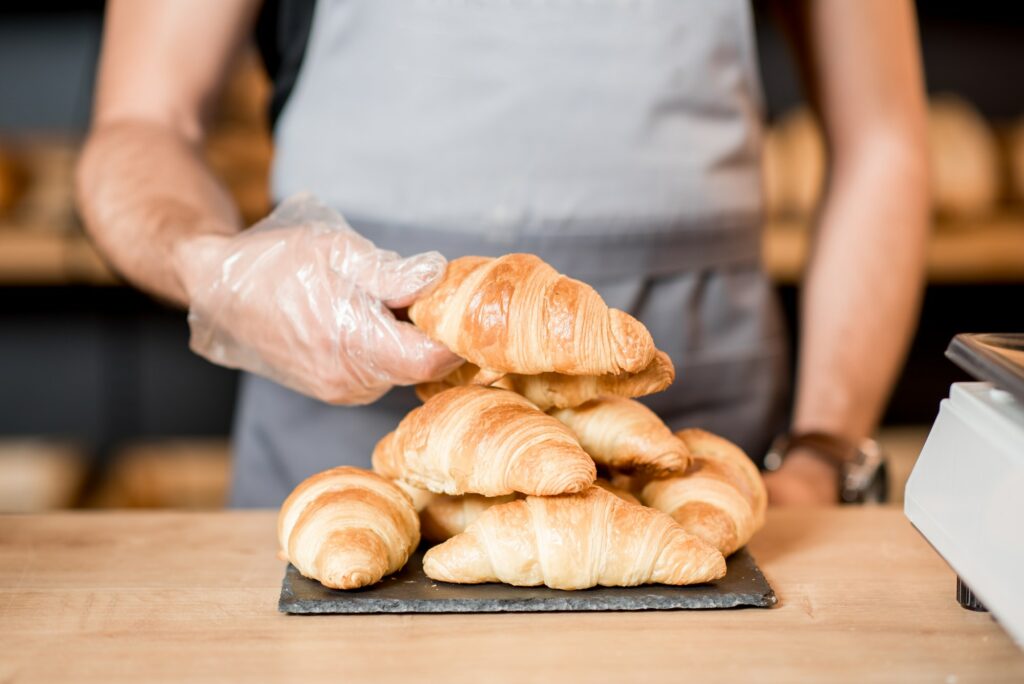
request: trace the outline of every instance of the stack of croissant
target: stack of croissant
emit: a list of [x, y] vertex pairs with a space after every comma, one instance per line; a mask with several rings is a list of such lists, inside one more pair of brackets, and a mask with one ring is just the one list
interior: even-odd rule
[[283, 555], [303, 574], [333, 588], [351, 589], [369, 585], [402, 568], [422, 538], [437, 543], [423, 557], [424, 572], [433, 580], [456, 583], [498, 582], [565, 589], [657, 583], [680, 585], [712, 581], [725, 575], [725, 557], [743, 546], [763, 524], [767, 497], [758, 470], [737, 446], [697, 428], [672, 433], [654, 413], [633, 398], [664, 390], [675, 378], [669, 356], [657, 350], [647, 329], [629, 314], [608, 307], [592, 287], [562, 275], [534, 255], [512, 254], [499, 258], [465, 257], [451, 262], [441, 283], [408, 310], [414, 324], [467, 360], [466, 364], [441, 381], [417, 387], [422, 403], [378, 443], [373, 454], [373, 472], [342, 466], [314, 476], [300, 484], [282, 506], [278, 530]]

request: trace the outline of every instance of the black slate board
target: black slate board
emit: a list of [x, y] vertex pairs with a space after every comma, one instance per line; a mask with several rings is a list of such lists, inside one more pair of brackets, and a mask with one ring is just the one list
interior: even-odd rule
[[463, 585], [436, 582], [425, 576], [422, 567], [423, 550], [416, 551], [402, 571], [370, 587], [354, 591], [333, 590], [303, 576], [291, 565], [287, 566], [278, 607], [281, 612], [297, 614], [436, 613], [588, 611], [624, 611], [753, 607], [769, 608], [778, 602], [774, 592], [746, 548], [728, 558], [726, 577], [712, 583], [682, 587], [647, 585], [636, 587], [599, 587], [576, 591], [555, 590], [544, 587], [516, 587], [500, 584]]

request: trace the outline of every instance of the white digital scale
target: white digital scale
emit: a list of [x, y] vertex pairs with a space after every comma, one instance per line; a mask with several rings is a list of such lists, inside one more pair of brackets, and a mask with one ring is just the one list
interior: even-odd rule
[[952, 384], [949, 397], [941, 401], [939, 413], [909, 479], [905, 493], [905, 513], [912, 523], [957, 573], [957, 598], [966, 609], [988, 610], [1018, 644], [1024, 649], [1024, 335], [967, 334], [955, 336], [945, 354], [979, 381]]

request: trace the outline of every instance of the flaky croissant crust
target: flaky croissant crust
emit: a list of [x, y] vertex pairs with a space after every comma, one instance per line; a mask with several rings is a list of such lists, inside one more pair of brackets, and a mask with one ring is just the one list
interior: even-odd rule
[[[523, 496], [518, 494], [495, 497], [486, 497], [475, 494], [456, 495], [437, 494], [413, 487], [400, 480], [394, 480], [395, 484], [410, 496], [420, 516], [421, 532], [423, 539], [433, 542], [442, 542], [462, 532], [486, 510], [493, 506], [507, 503]], [[598, 477], [594, 484], [631, 503], [640, 504], [639, 500], [630, 492], [614, 485], [607, 480]]]
[[551, 372], [575, 375], [638, 373], [652, 362], [656, 350], [648, 330], [637, 320], [618, 309], [609, 309], [593, 287], [562, 275], [533, 254], [509, 254], [498, 258], [464, 257], [449, 262], [444, 278], [431, 292], [417, 300], [409, 309], [410, 319], [430, 336], [486, 372], [492, 379], [507, 373], [532, 375]]
[[282, 556], [289, 561], [305, 576], [337, 589], [353, 589], [372, 584], [402, 568], [419, 542], [419, 521], [409, 497], [390, 482], [371, 472], [343, 465], [312, 476], [299, 484], [281, 506], [278, 521], [278, 535]]
[[634, 478], [633, 487], [643, 503], [668, 513], [686, 530], [700, 537], [728, 556], [745, 545], [763, 525], [767, 506], [767, 495], [763, 480], [755, 465], [740, 448], [721, 437], [699, 429], [677, 431], [676, 436], [688, 446], [693, 458], [691, 466], [684, 475], [658, 479]]
[[627, 502], [595, 485], [577, 494], [529, 498], [488, 508], [462, 533], [429, 550], [424, 559], [424, 571], [434, 580], [458, 583], [502, 582], [519, 586], [545, 585], [557, 589], [580, 589], [596, 586], [634, 586], [647, 583], [688, 584], [711, 581], [725, 575], [725, 560], [717, 550], [686, 532], [668, 516], [659, 511]]
[[684, 442], [673, 434], [657, 415], [647, 407], [632, 399], [615, 396], [603, 396], [577, 407], [551, 410], [550, 414], [568, 426], [577, 437], [585, 450], [597, 463], [613, 470], [629, 474], [640, 474], [653, 477], [663, 477], [682, 474], [690, 464], [690, 453]]
[[651, 362], [638, 373], [608, 373], [600, 375], [568, 375], [560, 373], [543, 373], [536, 375], [507, 374], [491, 382], [492, 377], [484, 377], [485, 382], [480, 382], [481, 375], [478, 367], [469, 363], [464, 364], [441, 380], [417, 385], [416, 392], [422, 401], [450, 387], [471, 384], [487, 384], [516, 392], [524, 396], [539, 408], [546, 411], [552, 408], [572, 408], [604, 395], [639, 397], [662, 391], [671, 385], [675, 378], [675, 370], [670, 358], [664, 352], [657, 350]]
[[373, 454], [374, 469], [385, 477], [404, 480], [408, 484], [434, 492], [454, 495], [472, 493], [488, 496], [500, 496], [518, 492], [537, 495], [549, 495], [579, 491], [590, 485], [596, 477], [596, 467], [569, 429], [558, 421], [542, 412], [521, 396], [505, 390], [477, 386], [454, 387], [436, 395], [407, 415], [395, 430], [380, 441]]

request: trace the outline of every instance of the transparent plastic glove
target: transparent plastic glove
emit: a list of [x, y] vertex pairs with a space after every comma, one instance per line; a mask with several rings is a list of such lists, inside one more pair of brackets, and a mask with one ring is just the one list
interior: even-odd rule
[[442, 275], [447, 263], [437, 251], [402, 259], [394, 252], [379, 249], [350, 228], [342, 216], [306, 193], [287, 199], [273, 213], [250, 229], [232, 237], [206, 236], [189, 241], [176, 253], [177, 269], [190, 300], [191, 349], [214, 363], [260, 374], [297, 391], [335, 404], [364, 404], [376, 400], [395, 385], [408, 385], [442, 377], [462, 361], [409, 323], [397, 321], [390, 308], [406, 307]]

